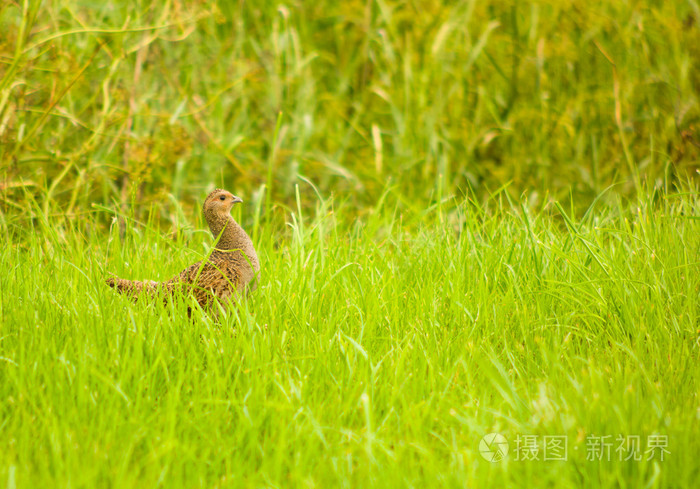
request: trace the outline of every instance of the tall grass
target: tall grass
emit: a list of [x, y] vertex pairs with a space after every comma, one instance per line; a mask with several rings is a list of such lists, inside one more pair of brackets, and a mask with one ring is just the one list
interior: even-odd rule
[[[90, 5], [69, 0], [0, 2], [0, 485], [14, 487], [499, 487], [692, 487], [700, 477], [698, 412], [700, 324], [700, 240], [698, 174], [699, 7], [696, 2], [321, 1], [317, 2], [109, 2]], [[263, 265], [259, 290], [218, 322], [203, 314], [187, 320], [186, 303], [134, 304], [103, 285], [106, 274], [162, 281], [207, 254], [212, 242], [200, 215], [201, 198], [216, 184], [245, 198], [235, 216], [252, 235]], [[518, 460], [514, 453], [524, 436], [560, 436], [567, 440], [567, 461]], [[667, 440], [667, 455], [620, 461], [616, 436], [639, 436], [643, 453], [651, 436]], [[512, 451], [502, 462], [490, 463], [480, 455], [480, 440], [489, 432], [505, 435]], [[595, 435], [613, 438], [612, 453], [602, 461], [587, 460]]]
[[[315, 211], [290, 210], [286, 232], [262, 226], [256, 243], [263, 266], [261, 286], [251, 298], [216, 324], [203, 315], [188, 321], [184, 304], [133, 304], [102, 284], [106, 270], [131, 278], [166, 279], [205, 253], [211, 239], [193, 229], [171, 237], [131, 221], [122, 240], [115, 226], [108, 238], [74, 227], [58, 233], [51, 225], [0, 249], [0, 322], [2, 326], [0, 369], [0, 480], [12, 487], [229, 487], [252, 486], [289, 487], [468, 487], [490, 485], [504, 487], [692, 487], [699, 478], [698, 449], [699, 248], [698, 189], [688, 193], [650, 196], [633, 205], [597, 205], [580, 220], [559, 205], [549, 204], [534, 212], [503, 193], [486, 202], [436, 208], [416, 215], [392, 213], [396, 199], [357, 222], [345, 206], [315, 199]], [[669, 455], [624, 462], [614, 450], [608, 461], [586, 461], [590, 436], [640, 436], [644, 445], [651, 434], [667, 437]], [[514, 460], [517, 436], [566, 436], [569, 454], [567, 462]], [[479, 455], [479, 440], [491, 431], [505, 435], [512, 453], [503, 463], [489, 463]]]
[[246, 195], [267, 188], [265, 218], [272, 217], [274, 203], [293, 204], [294, 186], [307, 178], [326, 191], [349, 196], [358, 208], [373, 205], [390, 179], [398, 185], [407, 205], [429, 205], [440, 195], [476, 195], [483, 199], [506, 183], [513, 198], [528, 188], [537, 204], [547, 201], [546, 192], [583, 210], [605, 187], [618, 183], [617, 192], [630, 195], [644, 182], [683, 181], [697, 172], [700, 141], [698, 126], [698, 6], [696, 2], [479, 2], [395, 1], [299, 2], [117, 2], [90, 6], [66, 0], [5, 2], [0, 9], [0, 196], [5, 220], [28, 216], [24, 188], [46, 213], [79, 217], [94, 203], [119, 202], [123, 210], [135, 196], [140, 203], [163, 203], [163, 220], [173, 219], [173, 205], [163, 198], [191, 199], [203, 189], [222, 182]]

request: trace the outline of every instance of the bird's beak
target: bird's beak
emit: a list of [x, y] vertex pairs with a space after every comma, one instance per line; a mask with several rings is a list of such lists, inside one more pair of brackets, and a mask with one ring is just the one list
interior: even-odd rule
[[233, 199], [233, 204], [240, 203], [244, 202], [243, 201], [241, 198], [234, 196]]

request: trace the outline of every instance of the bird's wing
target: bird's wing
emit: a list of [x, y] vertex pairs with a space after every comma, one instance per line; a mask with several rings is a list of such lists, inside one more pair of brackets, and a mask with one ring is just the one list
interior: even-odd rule
[[209, 260], [195, 263], [184, 270], [170, 281], [173, 285], [179, 284], [184, 286], [195, 295], [196, 300], [201, 304], [208, 303], [214, 296], [224, 300], [242, 288], [240, 273], [231, 263], [225, 260]]

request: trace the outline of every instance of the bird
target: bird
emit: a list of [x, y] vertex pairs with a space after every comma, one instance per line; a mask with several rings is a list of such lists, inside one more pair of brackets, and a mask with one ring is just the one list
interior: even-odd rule
[[[212, 234], [217, 241], [209, 257], [188, 267], [169, 280], [161, 282], [149, 280], [140, 281], [111, 277], [104, 281], [112, 288], [136, 301], [145, 297], [152, 298], [161, 297], [166, 301], [176, 294], [192, 294], [199, 305], [205, 310], [209, 310], [217, 300], [224, 305], [254, 291], [257, 287], [260, 263], [251, 238], [229, 213], [235, 204], [242, 203], [242, 199], [225, 190], [217, 188], [206, 197], [203, 206], [203, 213]], [[191, 314], [190, 307], [187, 314]]]

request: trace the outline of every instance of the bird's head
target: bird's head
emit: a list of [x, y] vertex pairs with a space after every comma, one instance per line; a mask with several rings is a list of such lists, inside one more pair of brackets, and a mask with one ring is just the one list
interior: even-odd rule
[[223, 189], [216, 189], [210, 193], [205, 200], [204, 205], [204, 211], [205, 215], [214, 215], [225, 216], [229, 214], [234, 204], [243, 202], [242, 199]]

